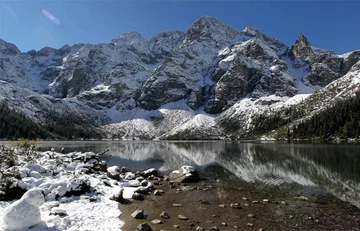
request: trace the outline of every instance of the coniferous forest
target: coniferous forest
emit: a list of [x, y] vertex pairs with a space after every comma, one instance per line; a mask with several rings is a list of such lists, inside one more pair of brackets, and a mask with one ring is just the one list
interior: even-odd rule
[[344, 138], [359, 138], [360, 132], [360, 93], [357, 92], [356, 96], [352, 98], [342, 101], [338, 102], [333, 106], [328, 108], [313, 116], [308, 120], [302, 122], [294, 127], [292, 134], [292, 138], [298, 138], [302, 139], [310, 137], [317, 137], [323, 139], [328, 139], [333, 137]]
[[41, 124], [36, 122], [21, 112], [18, 112], [13, 109], [10, 109], [6, 103], [2, 103], [0, 106], [0, 138], [3, 139], [15, 140], [19, 138], [37, 139], [74, 139], [81, 138], [85, 139], [94, 138], [102, 138], [102, 133], [96, 128], [96, 124], [91, 121], [93, 120], [85, 115], [79, 115], [73, 112], [67, 112], [61, 113], [54, 111], [45, 112], [44, 120]]
[[294, 125], [293, 122], [300, 118], [302, 118], [305, 114], [304, 110], [298, 107], [294, 107], [286, 108], [282, 111], [278, 113], [270, 115], [262, 114], [256, 117], [253, 122], [254, 125], [249, 134], [251, 138], [268, 133], [274, 130], [277, 130], [278, 138], [293, 139], [310, 139], [314, 138], [324, 140], [335, 138], [359, 138], [360, 132], [360, 93], [357, 93], [355, 97], [343, 101], [339, 101], [334, 105], [319, 112], [308, 119], [306, 119]]
[[31, 119], [22, 113], [16, 112], [14, 109], [10, 109], [6, 103], [2, 103], [4, 104], [0, 104], [0, 138], [4, 138], [14, 140], [22, 137], [26, 138], [31, 139], [39, 138], [44, 139], [50, 136], [50, 133], [48, 132], [41, 126], [36, 123]]

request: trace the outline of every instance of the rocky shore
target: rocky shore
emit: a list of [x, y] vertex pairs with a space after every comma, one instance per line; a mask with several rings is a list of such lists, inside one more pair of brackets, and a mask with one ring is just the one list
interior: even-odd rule
[[[67, 154], [55, 152], [55, 150], [44, 152], [32, 152], [28, 155], [22, 155], [20, 150], [13, 150], [19, 153], [11, 166], [1, 167], [0, 206], [0, 230], [26, 230], [31, 226], [33, 230], [194, 230], [360, 230], [360, 209], [327, 194], [307, 196], [284, 192], [278, 188], [260, 190], [243, 182], [223, 181], [216, 179], [205, 179], [191, 166], [182, 166], [166, 175], [154, 168], [143, 170], [131, 171], [124, 166], [107, 166], [101, 154], [73, 152]], [[28, 214], [38, 214], [34, 220], [35, 224], [23, 222]], [[23, 208], [22, 213], [8, 215], [14, 210], [14, 205]], [[28, 209], [29, 200], [37, 203], [30, 203], [32, 207]]]

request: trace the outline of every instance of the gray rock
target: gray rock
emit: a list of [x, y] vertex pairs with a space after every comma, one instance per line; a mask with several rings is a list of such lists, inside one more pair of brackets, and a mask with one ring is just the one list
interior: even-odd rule
[[162, 221], [159, 219], [155, 219], [151, 221], [153, 224], [162, 224]]
[[141, 177], [137, 177], [136, 180], [138, 180], [140, 183], [145, 180], [144, 177], [140, 176]]
[[141, 224], [137, 227], [137, 230], [139, 231], [152, 231], [152, 229], [147, 223], [143, 223]]
[[135, 192], [134, 194], [133, 192], [132, 198], [135, 200], [144, 200], [145, 199], [144, 195], [143, 195], [139, 193]]
[[173, 181], [181, 183], [186, 183], [197, 182], [201, 179], [200, 178], [197, 172], [194, 167], [190, 166], [182, 166], [180, 170], [176, 170], [170, 173], [169, 177], [168, 175], [168, 180], [171, 181]]
[[139, 187], [133, 192], [138, 193], [144, 195], [148, 195], [148, 189], [146, 187], [142, 186]]
[[144, 210], [137, 210], [135, 211], [130, 215], [134, 218], [137, 219], [144, 219]]
[[242, 208], [239, 203], [231, 203], [230, 206], [231, 208], [236, 209], [242, 209]]
[[122, 202], [124, 201], [123, 194], [123, 190], [124, 192], [123, 188], [117, 187], [116, 188], [115, 187], [113, 191], [113, 195], [110, 199], [118, 202]]
[[313, 55], [313, 52], [310, 46], [310, 42], [307, 39], [303, 34], [300, 34], [300, 37], [291, 48], [291, 52], [296, 56], [305, 57], [309, 57], [307, 56]]
[[141, 180], [141, 185], [143, 186], [147, 186], [148, 184], [147, 180], [143, 180], [142, 182]]
[[196, 89], [191, 92], [188, 100], [187, 104], [191, 109], [196, 110], [199, 108], [203, 100], [203, 91], [200, 87], [200, 89]]
[[151, 176], [157, 177], [158, 176], [158, 172], [155, 168], [151, 168], [142, 172], [142, 176], [145, 178], [149, 178], [147, 177]]
[[161, 218], [169, 219], [170, 217], [167, 211], [163, 211], [160, 215]]
[[189, 218], [183, 215], [178, 215], [178, 218], [181, 220], [189, 220]]
[[120, 173], [124, 173], [128, 172], [127, 168], [125, 167], [121, 167]]

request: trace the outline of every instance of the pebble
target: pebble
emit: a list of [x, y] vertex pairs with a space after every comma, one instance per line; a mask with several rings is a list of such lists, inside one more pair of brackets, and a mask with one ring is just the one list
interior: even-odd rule
[[57, 215], [61, 217], [66, 216], [68, 215], [66, 211], [57, 207], [53, 207], [51, 210], [50, 216], [51, 215]]
[[249, 207], [251, 205], [247, 204], [244, 204], [245, 207]]
[[269, 201], [269, 199], [263, 199], [263, 202], [268, 203]]
[[151, 221], [153, 224], [162, 224], [162, 221], [159, 219], [155, 219]]
[[163, 194], [159, 191], [161, 190], [155, 190], [154, 193], [154, 195], [159, 196]]
[[246, 200], [244, 201], [249, 200], [245, 197], [243, 197], [242, 200]]
[[167, 211], [163, 211], [160, 215], [161, 218], [169, 219], [170, 217]]
[[204, 204], [210, 204], [210, 202], [208, 201], [202, 201], [199, 203]]
[[230, 206], [231, 208], [236, 209], [241, 209], [242, 207], [237, 203], [231, 203]]
[[256, 216], [253, 214], [248, 214], [247, 217], [250, 218], [254, 218]]
[[221, 224], [222, 226], [226, 226], [228, 225], [224, 222], [222, 222]]
[[220, 230], [216, 227], [218, 226], [215, 226], [210, 229], [212, 230], [216, 230], [216, 231]]
[[182, 204], [173, 204], [173, 207], [182, 207]]
[[252, 227], [255, 225], [251, 223], [247, 223], [247, 226]]
[[178, 215], [178, 218], [181, 220], [189, 220], [189, 218], [183, 215]]
[[293, 198], [301, 201], [310, 201], [308, 197], [302, 196], [298, 196], [300, 197], [295, 197]]
[[285, 201], [281, 201], [281, 204], [283, 205], [287, 205], [289, 204]]
[[259, 203], [259, 201], [252, 201], [253, 204]]
[[199, 226], [196, 228], [196, 231], [203, 231], [205, 229]]
[[176, 229], [179, 229], [181, 227], [178, 225], [174, 225], [172, 226]]
[[218, 205], [219, 208], [225, 208], [225, 205], [223, 204]]

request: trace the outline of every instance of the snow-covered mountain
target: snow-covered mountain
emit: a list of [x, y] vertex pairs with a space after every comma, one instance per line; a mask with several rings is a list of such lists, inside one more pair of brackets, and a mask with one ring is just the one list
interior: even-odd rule
[[247, 27], [243, 30], [237, 30], [213, 17], [204, 16], [193, 23], [186, 32], [174, 31], [163, 32], [148, 40], [136, 32], [129, 32], [105, 44], [78, 44], [71, 46], [65, 45], [59, 49], [46, 47], [38, 51], [32, 50], [22, 54], [14, 44], [0, 40], [0, 102], [6, 101], [9, 106], [28, 115], [41, 123], [47, 111], [74, 111], [90, 115], [107, 133], [108, 137], [123, 139], [139, 138], [144, 139], [163, 138], [188, 139], [223, 138], [229, 131], [229, 126], [241, 133], [247, 133], [251, 127], [252, 118], [259, 114], [298, 104], [310, 95], [314, 92], [320, 90], [326, 94], [334, 92], [333, 88], [343, 90], [343, 94], [334, 95], [331, 100], [341, 97], [349, 97], [359, 90], [359, 70], [360, 50], [354, 51], [341, 55], [312, 46], [303, 34], [290, 48], [276, 39], [270, 37], [251, 27]]

